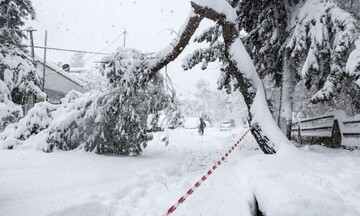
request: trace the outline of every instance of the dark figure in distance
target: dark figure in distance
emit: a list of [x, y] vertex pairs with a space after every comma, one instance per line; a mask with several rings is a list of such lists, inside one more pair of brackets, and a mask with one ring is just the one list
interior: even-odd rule
[[206, 126], [206, 124], [202, 118], [199, 118], [200, 122], [198, 131], [200, 135], [203, 135], [204, 133], [204, 129]]

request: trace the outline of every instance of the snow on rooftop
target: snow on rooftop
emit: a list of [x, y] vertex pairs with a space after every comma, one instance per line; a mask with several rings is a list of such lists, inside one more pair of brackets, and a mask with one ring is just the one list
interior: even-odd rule
[[[73, 76], [67, 72], [65, 71], [54, 63], [49, 61], [47, 61], [46, 64], [47, 67], [53, 70], [59, 74], [63, 76], [77, 84], [83, 87], [86, 85], [81, 81]], [[35, 60], [39, 62], [39, 63], [43, 65], [43, 59], [38, 56], [35, 56]]]

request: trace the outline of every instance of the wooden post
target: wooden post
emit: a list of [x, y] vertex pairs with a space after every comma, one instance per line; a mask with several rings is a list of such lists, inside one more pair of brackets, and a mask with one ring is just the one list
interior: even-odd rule
[[126, 45], [126, 36], [127, 32], [125, 28], [124, 30], [123, 35], [123, 45], [124, 49]]
[[42, 90], [43, 92], [45, 87], [45, 83], [46, 67], [46, 59], [47, 43], [47, 31], [45, 31], [45, 35], [44, 52], [43, 67], [43, 81], [42, 86]]
[[31, 51], [31, 55], [33, 59], [33, 61], [35, 61], [35, 57], [34, 46], [33, 31], [37, 31], [33, 29], [32, 29], [28, 30], [28, 31], [30, 35], [30, 39]]
[[302, 144], [301, 133], [300, 122], [298, 122], [298, 141], [301, 145]]
[[333, 128], [332, 127], [331, 143], [330, 142], [331, 146], [329, 147], [335, 148], [339, 148], [341, 147], [342, 137], [341, 131], [339, 125], [339, 123], [337, 119], [334, 119]]

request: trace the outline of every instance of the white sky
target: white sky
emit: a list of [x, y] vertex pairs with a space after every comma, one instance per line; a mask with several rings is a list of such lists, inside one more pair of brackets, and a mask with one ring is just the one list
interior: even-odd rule
[[[177, 31], [183, 23], [189, 12], [190, 8], [190, 0], [183, 0], [179, 1], [171, 0], [60, 0], [32, 0], [33, 4], [37, 13], [37, 21], [29, 23], [37, 30], [34, 34], [35, 45], [44, 46], [44, 34], [45, 28], [48, 32], [48, 47], [52, 47], [90, 51], [100, 51], [115, 39], [120, 36], [126, 27], [128, 33], [126, 39], [126, 47], [133, 48], [146, 52], [155, 52], [165, 48], [174, 36], [170, 29]], [[216, 82], [218, 75], [217, 65], [209, 65], [210, 70], [202, 71], [198, 68], [191, 71], [186, 72], [180, 67], [182, 58], [197, 46], [192, 44], [176, 61], [168, 66], [168, 71], [174, 83], [183, 88], [194, 91], [197, 80], [202, 79], [210, 80], [211, 88], [216, 88]], [[47, 59], [56, 62], [69, 63], [73, 53], [63, 52], [48, 51]], [[101, 52], [109, 53], [113, 52], [117, 47], [123, 45], [123, 37], [121, 36], [117, 41]], [[93, 62], [101, 60], [102, 56], [95, 56], [86, 62], [87, 67], [93, 66]], [[209, 21], [202, 23], [202, 29], [212, 23]], [[178, 94], [186, 94], [181, 88], [177, 88]], [[38, 55], [43, 56], [43, 50], [36, 50]], [[93, 54], [87, 54], [84, 59], [88, 59]]]

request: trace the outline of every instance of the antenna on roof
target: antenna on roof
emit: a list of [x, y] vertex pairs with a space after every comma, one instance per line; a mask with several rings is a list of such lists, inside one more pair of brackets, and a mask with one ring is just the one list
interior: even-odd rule
[[123, 34], [123, 46], [125, 49], [126, 41], [126, 36], [127, 32], [125, 27]]

